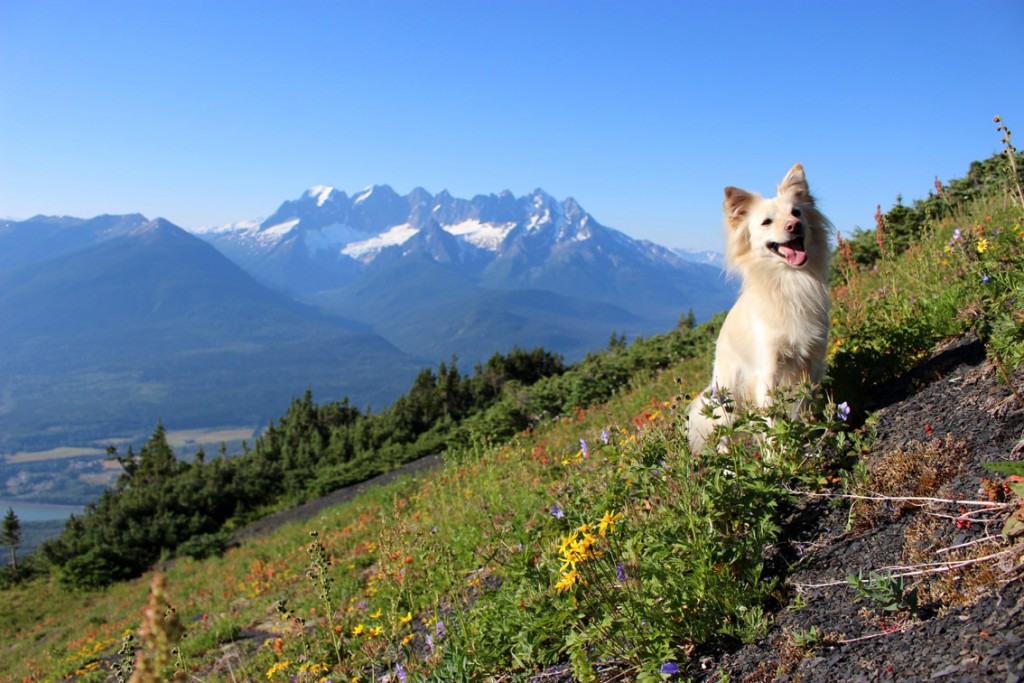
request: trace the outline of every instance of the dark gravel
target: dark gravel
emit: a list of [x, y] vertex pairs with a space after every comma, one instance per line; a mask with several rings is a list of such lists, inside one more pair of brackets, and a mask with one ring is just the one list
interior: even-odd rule
[[[859, 571], [906, 565], [907, 534], [926, 521], [920, 509], [884, 510], [847, 530], [850, 505], [835, 506], [817, 498], [800, 505], [787, 524], [787, 538], [768, 559], [776, 568], [792, 562], [786, 580], [788, 608], [778, 607], [767, 636], [758, 643], [703, 652], [694, 657], [686, 674], [698, 681], [778, 681], [851, 682], [870, 681], [1011, 682], [1024, 680], [1024, 586], [1020, 566], [993, 565], [988, 582], [955, 584], [951, 592], [965, 604], [951, 605], [941, 601], [922, 602], [917, 619], [904, 612], [884, 613], [845, 583], [846, 575]], [[963, 441], [957, 448], [959, 470], [938, 492], [941, 497], [978, 500], [980, 477], [999, 477], [980, 466], [984, 461], [1021, 459], [1024, 448], [1024, 411], [1005, 384], [999, 383], [979, 341], [969, 337], [952, 342], [914, 372], [878, 392], [878, 439], [866, 461], [871, 470], [887, 467], [899, 449], [910, 450], [931, 445], [939, 458], [950, 454], [949, 444]], [[987, 532], [981, 523], [958, 529], [955, 520], [939, 520], [929, 527], [930, 536], [916, 542], [942, 549], [980, 537]], [[811, 646], [795, 643], [793, 634], [807, 634], [814, 627], [824, 638]], [[1017, 387], [1024, 386], [1024, 372], [1018, 371], [1013, 378]], [[807, 587], [839, 581], [841, 586]]]

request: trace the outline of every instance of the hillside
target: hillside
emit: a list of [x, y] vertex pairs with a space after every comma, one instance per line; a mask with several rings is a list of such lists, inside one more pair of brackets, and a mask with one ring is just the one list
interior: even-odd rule
[[[684, 429], [687, 395], [704, 387], [718, 320], [623, 344], [552, 375], [503, 385], [495, 403], [460, 422], [460, 438], [447, 441], [443, 467], [391, 483], [203, 560], [182, 557], [159, 571], [97, 591], [62, 589], [56, 571], [5, 589], [0, 631], [11, 646], [0, 652], [0, 681], [107, 680], [132, 662], [154, 680], [237, 681], [684, 680], [1015, 680], [1022, 672], [1024, 533], [1022, 487], [1024, 246], [1019, 179], [1006, 184], [1007, 156], [980, 162], [927, 199], [879, 215], [878, 229], [845, 239], [836, 258], [829, 387], [819, 410], [790, 421], [781, 409], [738, 417], [727, 450], [690, 454]], [[280, 422], [280, 437], [307, 444], [299, 426], [341, 409], [302, 403]], [[137, 629], [148, 586], [153, 586], [138, 642], [122, 641], [125, 632]], [[439, 374], [422, 383], [425, 397], [444, 385]], [[762, 458], [765, 443], [771, 443], [775, 459]], [[156, 438], [153, 452], [171, 464]]]
[[[10, 224], [0, 238], [0, 245], [24, 245], [20, 255], [35, 262], [0, 273], [0, 434], [0, 451], [34, 450], [56, 445], [106, 443], [149, 431], [160, 418], [180, 427], [258, 426], [265, 423], [309, 387], [328, 397], [356, 396], [379, 405], [393, 400], [419, 369], [421, 360], [403, 353], [359, 324], [323, 315], [262, 286], [209, 245], [164, 220], [143, 222], [128, 218], [79, 222], [52, 234], [40, 229], [41, 221]], [[369, 368], [388, 367], [384, 377]]]

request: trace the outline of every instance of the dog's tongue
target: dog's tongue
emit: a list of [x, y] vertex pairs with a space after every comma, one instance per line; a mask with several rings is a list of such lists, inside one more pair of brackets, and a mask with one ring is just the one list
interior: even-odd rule
[[807, 260], [807, 255], [800, 241], [794, 241], [779, 246], [779, 252], [784, 256], [788, 263], [794, 266], [801, 266]]

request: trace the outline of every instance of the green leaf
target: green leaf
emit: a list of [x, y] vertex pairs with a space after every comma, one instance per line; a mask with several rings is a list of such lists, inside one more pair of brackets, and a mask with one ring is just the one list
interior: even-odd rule
[[1009, 475], [1016, 475], [1024, 477], [1024, 461], [1006, 462], [1008, 461], [995, 461], [997, 462], [983, 463], [983, 467], [993, 471]]
[[1020, 511], [1019, 510], [1007, 520], [1002, 530], [1002, 534], [1008, 539], [1019, 535], [1024, 534], [1024, 519], [1021, 518]]

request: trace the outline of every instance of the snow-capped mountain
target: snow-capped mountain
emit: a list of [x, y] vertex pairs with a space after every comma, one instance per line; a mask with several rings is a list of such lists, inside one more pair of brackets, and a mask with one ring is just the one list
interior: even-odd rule
[[333, 313], [366, 323], [404, 350], [444, 357], [454, 352], [474, 360], [515, 344], [537, 343], [575, 357], [602, 344], [612, 330], [631, 335], [661, 332], [675, 325], [688, 308], [701, 320], [731, 305], [736, 290], [716, 267], [692, 262], [666, 248], [602, 225], [571, 197], [560, 201], [540, 189], [518, 198], [509, 191], [463, 199], [444, 191], [434, 195], [419, 187], [403, 197], [386, 185], [376, 185], [351, 195], [329, 186], [315, 186], [294, 200], [286, 201], [267, 219], [201, 230], [196, 232], [263, 283]]
[[676, 248], [672, 251], [682, 258], [688, 261], [709, 265], [722, 268], [724, 264], [724, 255], [720, 252], [712, 250], [700, 250], [688, 248]]
[[352, 196], [329, 186], [313, 186], [298, 199], [284, 202], [272, 216], [258, 222], [245, 222], [197, 230], [197, 234], [268, 285], [295, 293], [307, 293], [350, 285], [385, 253], [389, 258], [427, 250], [433, 259], [482, 275], [493, 286], [532, 284], [551, 265], [571, 259], [572, 255], [586, 253], [613, 266], [629, 260], [678, 269], [684, 260], [669, 250], [648, 242], [634, 240], [620, 232], [601, 225], [572, 198], [558, 201], [540, 189], [518, 199], [509, 192], [477, 196], [470, 200], [454, 198], [445, 190], [435, 196], [419, 187], [403, 197], [386, 185], [370, 187]]

